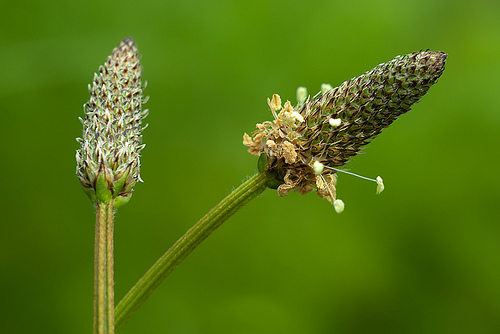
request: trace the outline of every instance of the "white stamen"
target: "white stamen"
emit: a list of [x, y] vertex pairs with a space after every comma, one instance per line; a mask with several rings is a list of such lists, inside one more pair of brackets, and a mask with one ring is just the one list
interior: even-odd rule
[[354, 176], [370, 181], [377, 183], [377, 187], [376, 194], [380, 194], [384, 189], [385, 188], [383, 182], [382, 178], [379, 176], [375, 179], [373, 179], [366, 177], [350, 172], [342, 170], [327, 166], [324, 166], [324, 168], [327, 168], [333, 170], [337, 172], [340, 172]]
[[374, 179], [373, 179], [366, 177], [350, 172], [339, 169], [333, 168], [334, 167], [324, 166], [327, 168], [333, 170], [337, 172], [341, 172], [347, 174], [355, 176], [369, 181], [376, 182], [378, 182]]
[[314, 174], [319, 175], [323, 172], [324, 166], [321, 162], [317, 161], [315, 161], [313, 165]]
[[335, 210], [338, 213], [342, 213], [344, 211], [345, 205], [343, 201], [339, 199], [336, 199], [333, 203]]
[[323, 83], [321, 86], [321, 93], [324, 94], [330, 90], [334, 89], [333, 88], [330, 84]]
[[296, 92], [298, 105], [300, 105], [304, 104], [307, 98], [307, 91], [306, 87], [298, 87]]
[[377, 195], [379, 194], [383, 191], [385, 187], [384, 186], [382, 178], [379, 176], [378, 175], [376, 179], [377, 187], [376, 193]]
[[329, 124], [333, 127], [335, 128], [336, 127], [340, 126], [341, 122], [341, 119], [339, 118], [335, 118], [337, 119], [330, 118], [329, 120]]

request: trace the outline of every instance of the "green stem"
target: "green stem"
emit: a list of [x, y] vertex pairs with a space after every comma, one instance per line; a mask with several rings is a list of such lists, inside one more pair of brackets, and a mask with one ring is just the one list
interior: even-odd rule
[[113, 268], [114, 264], [113, 251], [114, 209], [113, 210], [114, 201], [112, 200], [108, 203], [96, 203], [96, 210], [95, 242], [94, 279], [94, 334], [114, 334], [114, 291]]
[[225, 198], [190, 229], [157, 261], [135, 285], [118, 304], [115, 310], [115, 327], [118, 332], [122, 327], [166, 277], [205, 239], [226, 220], [252, 199], [256, 197], [266, 189], [266, 183], [270, 177], [267, 173], [259, 173], [250, 178]]

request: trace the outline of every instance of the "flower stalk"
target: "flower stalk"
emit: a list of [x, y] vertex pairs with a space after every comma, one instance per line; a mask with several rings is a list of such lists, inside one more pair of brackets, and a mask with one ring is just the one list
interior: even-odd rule
[[114, 216], [113, 199], [108, 204], [100, 203], [96, 205], [95, 245], [94, 272], [94, 333], [101, 334], [110, 334], [114, 333], [114, 262], [113, 253], [114, 247], [113, 243], [114, 221]]
[[134, 286], [118, 304], [115, 311], [115, 326], [118, 332], [129, 319], [168, 275], [204, 240], [225, 221], [251, 200], [263, 192], [267, 187], [267, 183], [272, 176], [266, 173], [258, 173], [246, 181], [231, 193], [201, 219], [182, 236], [146, 273]]

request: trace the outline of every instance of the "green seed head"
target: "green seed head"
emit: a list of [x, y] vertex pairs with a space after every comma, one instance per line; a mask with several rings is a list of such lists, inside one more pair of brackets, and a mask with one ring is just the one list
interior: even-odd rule
[[[443, 72], [447, 54], [440, 52], [429, 52], [425, 51], [397, 57], [391, 61], [380, 65], [358, 77], [345, 82], [338, 87], [327, 91], [323, 94], [305, 104], [300, 111], [306, 120], [295, 130], [301, 134], [300, 146], [306, 149], [301, 153], [308, 158], [318, 158], [327, 162], [330, 167], [341, 167], [364, 146], [402, 114], [410, 110], [410, 107], [422, 97], [436, 81]], [[332, 120], [339, 120], [341, 124], [337, 127], [331, 127]]]
[[[275, 117], [275, 121], [258, 124], [253, 137], [244, 134], [244, 144], [250, 147], [249, 152], [255, 155], [265, 154], [267, 158], [266, 171], [282, 182], [277, 193], [283, 196], [293, 189], [305, 193], [315, 188], [320, 196], [329, 199], [332, 203], [336, 201], [335, 193], [336, 171], [343, 166], [367, 144], [421, 98], [437, 80], [443, 72], [447, 54], [442, 52], [422, 51], [396, 57], [391, 61], [379, 65], [358, 77], [349, 80], [334, 88], [323, 84], [321, 92], [311, 99], [300, 101], [294, 109], [288, 101], [281, 108], [281, 98], [275, 94], [272, 100], [267, 100]], [[318, 174], [320, 164], [325, 167]]]
[[83, 188], [93, 202], [107, 202], [115, 198], [115, 207], [125, 203], [130, 199], [136, 181], [142, 181], [140, 177], [140, 152], [145, 146], [142, 142], [142, 121], [148, 115], [148, 110], [142, 110], [143, 101], [141, 83], [141, 69], [138, 51], [133, 39], [129, 37], [124, 39], [108, 58], [105, 64], [99, 68], [99, 73], [94, 75], [93, 84], [89, 85], [90, 99], [84, 106], [85, 114], [84, 120], [80, 118], [83, 125], [83, 133], [82, 138], [77, 138], [80, 146], [76, 153], [77, 166], [76, 173]]

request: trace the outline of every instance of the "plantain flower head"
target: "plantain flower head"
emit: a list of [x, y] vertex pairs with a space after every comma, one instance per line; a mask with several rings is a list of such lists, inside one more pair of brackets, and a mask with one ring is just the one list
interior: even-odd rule
[[[274, 179], [267, 184], [271, 187], [276, 188], [280, 196], [286, 196], [292, 189], [303, 194], [315, 189], [320, 197], [328, 199], [334, 206], [337, 212], [344, 211], [344, 202], [336, 198], [337, 172], [346, 172], [341, 168], [367, 144], [401, 115], [409, 111], [412, 105], [420, 99], [438, 79], [444, 70], [447, 54], [439, 51], [421, 51], [397, 57], [390, 61], [379, 65], [358, 77], [346, 81], [336, 88], [326, 84], [322, 85], [321, 92], [312, 98], [304, 98], [307, 94], [305, 88], [300, 87], [298, 93], [298, 104], [292, 108], [288, 100], [281, 108], [281, 98], [276, 94], [268, 102], [275, 119], [256, 125], [257, 130], [251, 136], [244, 134], [243, 144], [249, 147], [249, 153], [260, 157], [259, 170], [273, 175]], [[377, 195], [384, 189], [381, 177], [375, 179], [368, 179], [377, 183]]]
[[113, 198], [117, 207], [127, 202], [131, 197], [133, 188], [137, 181], [142, 181], [140, 177], [140, 152], [145, 146], [142, 142], [142, 121], [148, 115], [148, 110], [142, 110], [143, 99], [141, 84], [141, 69], [137, 47], [133, 39], [129, 37], [121, 42], [118, 47], [114, 49], [104, 65], [99, 67], [99, 72], [94, 75], [93, 84], [89, 85], [90, 99], [84, 106], [85, 117], [80, 119], [83, 125], [83, 133], [82, 138], [77, 138], [80, 146], [76, 153], [77, 166], [76, 173], [84, 190], [94, 203], [99, 202], [107, 203]]

